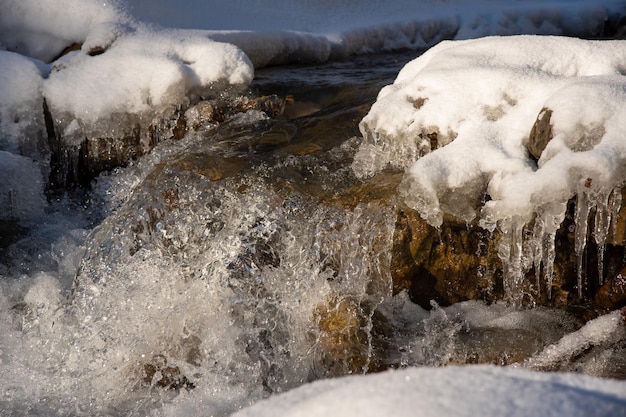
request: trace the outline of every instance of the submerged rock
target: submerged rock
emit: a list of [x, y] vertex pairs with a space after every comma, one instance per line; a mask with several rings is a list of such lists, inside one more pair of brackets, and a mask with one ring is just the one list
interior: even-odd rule
[[163, 354], [153, 355], [150, 362], [144, 364], [141, 368], [140, 376], [142, 383], [149, 387], [155, 387], [168, 389], [179, 390], [182, 388], [189, 390], [196, 388], [194, 384], [188, 380], [186, 376], [182, 374], [181, 370], [176, 366], [169, 365], [166, 357]]

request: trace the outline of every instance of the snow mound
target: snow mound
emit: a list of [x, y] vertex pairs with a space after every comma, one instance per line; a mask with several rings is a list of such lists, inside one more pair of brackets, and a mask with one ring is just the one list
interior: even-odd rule
[[[626, 126], [626, 46], [625, 41], [589, 41], [560, 37], [517, 36], [513, 37], [492, 37], [475, 40], [442, 42], [404, 67], [393, 84], [383, 88], [367, 116], [359, 123], [364, 140], [352, 167], [359, 177], [368, 177], [388, 167], [407, 171], [398, 190], [407, 205], [419, 211], [421, 216], [434, 226], [440, 226], [447, 215], [467, 223], [477, 222], [486, 229], [493, 230], [497, 227], [503, 232], [500, 254], [508, 274], [514, 281], [533, 265], [543, 264], [547, 280], [551, 279], [551, 267], [554, 256], [554, 236], [565, 215], [568, 200], [578, 194], [577, 251], [581, 256], [587, 234], [588, 213], [593, 209], [597, 211], [594, 235], [600, 247], [608, 235], [612, 215], [619, 206], [620, 193], [615, 191], [626, 181], [626, 142], [622, 139]], [[529, 138], [536, 121], [544, 118], [548, 111], [551, 136], [537, 162], [528, 151]], [[521, 254], [522, 230], [534, 221], [532, 254]]]
[[[205, 94], [216, 96], [229, 85], [248, 85], [255, 74], [247, 56], [235, 46], [214, 41], [202, 33], [191, 31], [152, 29], [133, 20], [118, 2], [104, 3], [92, 0], [34, 1], [29, 0], [21, 1], [8, 0], [0, 5], [0, 45], [8, 51], [0, 51], [0, 64], [4, 70], [0, 78], [0, 112], [30, 106], [32, 114], [42, 116], [42, 100], [45, 99], [62, 136], [76, 136], [83, 140], [86, 135], [97, 133], [115, 138], [116, 122], [112, 120], [114, 115], [145, 117], [147, 113], [161, 114], [165, 108], [184, 104], [188, 98]], [[3, 115], [3, 120], [10, 120], [10, 115]], [[13, 51], [23, 56], [20, 60]], [[43, 63], [53, 61], [49, 66]], [[29, 82], [22, 81], [29, 76]]]
[[364, 376], [354, 376], [330, 380], [318, 381], [258, 403], [233, 415], [237, 417], [288, 416], [312, 417], [333, 415], [346, 417], [355, 416], [361, 417], [386, 415], [419, 417], [424, 416], [452, 417], [475, 416], [493, 417], [508, 416], [522, 417], [581, 416], [609, 417], [623, 416], [626, 409], [626, 383], [613, 380], [604, 380], [581, 375], [537, 373], [519, 369], [488, 366], [468, 366], [463, 367], [429, 368], [414, 368]]
[[106, 39], [111, 32], [111, 28], [124, 26], [131, 23], [131, 18], [123, 12], [121, 5], [115, 0], [104, 2], [93, 0], [61, 0], [53, 1], [31, 0], [3, 0], [0, 10], [0, 40], [7, 49], [48, 62], [52, 60], [70, 45], [83, 43], [89, 37], [93, 43], [97, 36], [102, 36]]
[[105, 53], [95, 56], [80, 52], [71, 53], [61, 61], [57, 61], [42, 91], [54, 113], [68, 112], [82, 123], [93, 123], [112, 114], [140, 114], [158, 110], [169, 105], [180, 105], [188, 96], [204, 94], [213, 87], [216, 91], [211, 95], [217, 95], [221, 89], [229, 85], [247, 85], [253, 79], [253, 69], [247, 57], [238, 49], [231, 45], [212, 41], [207, 38], [179, 31], [163, 32], [141, 30], [118, 39]]

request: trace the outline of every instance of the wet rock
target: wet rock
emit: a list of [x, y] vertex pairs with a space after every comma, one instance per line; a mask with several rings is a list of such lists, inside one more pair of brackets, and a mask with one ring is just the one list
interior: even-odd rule
[[317, 103], [306, 101], [298, 101], [292, 96], [290, 95], [285, 98], [285, 107], [282, 116], [287, 119], [292, 119], [300, 117], [308, 116], [319, 111], [322, 107]]
[[166, 357], [160, 353], [152, 357], [150, 362], [146, 363], [141, 366], [141, 381], [145, 386], [176, 390], [185, 389], [190, 390], [196, 387], [185, 375], [183, 375], [179, 367], [169, 365]]
[[552, 127], [551, 122], [552, 110], [544, 107], [540, 112], [531, 130], [528, 142], [528, 149], [531, 155], [537, 159], [539, 159], [548, 142], [552, 139]]
[[318, 307], [313, 318], [318, 324], [319, 334], [317, 338], [322, 346], [322, 350], [327, 356], [327, 360], [333, 362], [330, 367], [347, 367], [350, 372], [362, 373], [366, 369], [367, 355], [365, 351], [367, 344], [367, 334], [363, 329], [362, 316], [359, 305], [353, 300], [345, 299], [332, 299]]
[[440, 231], [434, 228], [412, 211], [399, 211], [392, 252], [392, 274], [395, 293], [407, 289], [412, 300], [424, 308], [431, 309], [431, 300], [443, 306], [470, 299], [492, 301], [502, 296], [501, 277], [502, 273], [496, 247], [497, 237], [479, 228], [445, 222]]
[[88, 185], [99, 173], [121, 166], [125, 166], [131, 161], [149, 152], [159, 143], [172, 140], [181, 140], [189, 130], [196, 130], [205, 125], [213, 125], [225, 122], [236, 115], [252, 110], [261, 111], [271, 117], [275, 117], [281, 114], [284, 108], [284, 100], [274, 95], [255, 98], [241, 97], [218, 100], [202, 101], [190, 107], [188, 103], [163, 109], [151, 118], [137, 115], [123, 114], [112, 115], [110, 121], [102, 121], [102, 126], [84, 126], [72, 117], [54, 114], [54, 110], [44, 106], [49, 145], [52, 152], [51, 160], [50, 189], [57, 190], [67, 187]]
[[626, 306], [626, 266], [604, 284], [600, 288], [594, 299], [594, 303], [603, 308], [610, 310]]
[[354, 298], [338, 295], [332, 297], [325, 303], [318, 306], [314, 312], [312, 320], [316, 324], [315, 337], [323, 356], [323, 360], [331, 375], [344, 375], [348, 373], [356, 373], [377, 372], [385, 369], [388, 356], [386, 342], [392, 330], [391, 326], [383, 314], [376, 310], [372, 312], [370, 307], [365, 303]]

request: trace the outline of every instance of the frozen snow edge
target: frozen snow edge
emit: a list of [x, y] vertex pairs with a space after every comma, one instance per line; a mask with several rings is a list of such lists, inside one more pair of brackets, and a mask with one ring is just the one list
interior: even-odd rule
[[294, 416], [308, 417], [333, 415], [362, 417], [388, 415], [405, 416], [472, 417], [478, 415], [489, 417], [503, 416], [530, 417], [554, 417], [566, 415], [570, 417], [614, 417], [622, 414], [626, 408], [626, 382], [603, 379], [577, 374], [535, 372], [521, 369], [481, 366], [433, 368], [427, 367], [406, 369], [362, 376], [351, 376], [337, 379], [317, 381], [257, 403], [252, 406], [234, 414], [233, 417]]

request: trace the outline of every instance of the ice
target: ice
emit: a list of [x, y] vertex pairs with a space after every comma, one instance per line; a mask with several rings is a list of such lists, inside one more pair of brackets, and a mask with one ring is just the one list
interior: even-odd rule
[[47, 146], [44, 140], [43, 99], [41, 90], [43, 83], [43, 78], [48, 74], [48, 69], [43, 63], [12, 52], [0, 50], [0, 132], [0, 150], [40, 159], [43, 155], [47, 155]]
[[29, 158], [4, 151], [0, 151], [0, 171], [4, 180], [0, 182], [0, 203], [3, 208], [0, 212], [0, 220], [5, 221], [23, 221], [27, 223], [31, 223], [39, 218], [43, 213], [44, 208], [46, 204], [43, 192], [43, 181], [41, 168], [38, 163]]
[[603, 315], [586, 323], [582, 328], [575, 332], [569, 333], [556, 343], [548, 346], [542, 351], [525, 362], [524, 366], [530, 369], [543, 370], [553, 370], [564, 364], [577, 355], [581, 355], [595, 346], [601, 345], [612, 340], [621, 340], [626, 334], [626, 324], [622, 311], [617, 310], [607, 314]]
[[[623, 41], [589, 41], [555, 37], [520, 36], [484, 38], [478, 40], [443, 42], [404, 67], [393, 84], [382, 89], [370, 112], [359, 125], [365, 141], [352, 164], [356, 174], [365, 178], [385, 168], [405, 170], [406, 174], [399, 188], [404, 201], [432, 225], [440, 226], [446, 214], [468, 223], [476, 222], [490, 230], [498, 228], [504, 233], [500, 250], [508, 278], [507, 289], [518, 297], [520, 280], [529, 267], [543, 265], [547, 282], [551, 280], [554, 234], [564, 216], [565, 206], [570, 197], [578, 195], [576, 251], [580, 264], [586, 245], [589, 215], [592, 209], [597, 213], [598, 228], [593, 232], [602, 247], [615, 209], [608, 209], [608, 194], [626, 180], [624, 142], [621, 137], [624, 128], [626, 51]], [[533, 123], [546, 108], [552, 111], [552, 138], [536, 163], [526, 148]], [[529, 250], [524, 229], [538, 220]], [[582, 295], [582, 275], [578, 291]]]

